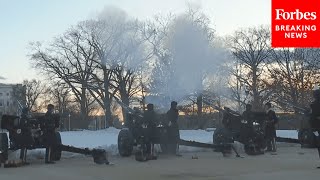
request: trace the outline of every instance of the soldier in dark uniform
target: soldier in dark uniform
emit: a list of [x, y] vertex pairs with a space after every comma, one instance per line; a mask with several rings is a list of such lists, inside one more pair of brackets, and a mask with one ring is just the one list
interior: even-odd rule
[[148, 104], [147, 106], [147, 110], [144, 112], [142, 122], [143, 126], [146, 126], [147, 128], [145, 136], [146, 138], [147, 154], [147, 158], [150, 159], [155, 159], [156, 157], [154, 154], [154, 143], [156, 128], [158, 123], [157, 120], [157, 116], [154, 110], [154, 105], [152, 104]]
[[32, 141], [31, 128], [29, 121], [30, 120], [29, 113], [29, 109], [26, 107], [25, 106], [22, 110], [22, 113], [20, 119], [21, 132], [24, 138], [25, 138], [23, 142], [22, 147], [20, 151], [20, 159], [24, 165], [26, 165], [31, 164], [26, 161], [27, 149], [27, 145], [33, 142], [29, 142]]
[[46, 150], [45, 155], [45, 163], [48, 164], [53, 164], [54, 162], [52, 159], [52, 150], [56, 144], [55, 143], [54, 138], [55, 140], [55, 130], [56, 124], [55, 126], [54, 111], [54, 105], [50, 104], [47, 107], [47, 111], [45, 115], [43, 124], [45, 141]]
[[242, 114], [243, 121], [245, 122], [244, 125], [246, 126], [241, 127], [243, 132], [241, 133], [242, 135], [243, 140], [246, 141], [254, 135], [253, 128], [253, 121], [254, 119], [252, 109], [252, 105], [250, 104], [246, 104], [246, 109]]
[[129, 113], [127, 117], [128, 117], [126, 122], [125, 123], [125, 127], [129, 128], [129, 129], [135, 137], [134, 138], [140, 137], [143, 133], [142, 126], [143, 125], [142, 118], [142, 114], [138, 108], [136, 107], [133, 108], [134, 112], [133, 113]]
[[265, 134], [267, 146], [267, 151], [277, 152], [276, 151], [276, 140], [275, 142], [276, 134], [276, 127], [275, 127], [278, 122], [278, 119], [275, 113], [272, 109], [271, 107], [271, 103], [269, 102], [265, 104], [266, 111], [267, 115], [267, 118], [265, 124]]
[[253, 127], [253, 120], [252, 105], [250, 104], [246, 104], [246, 109], [243, 113], [242, 115], [243, 119], [247, 122], [247, 126]]
[[[310, 106], [311, 110], [310, 123], [310, 125], [313, 131], [317, 131], [318, 133], [317, 141], [317, 145], [316, 145], [318, 150], [319, 158], [320, 156], [320, 89], [316, 89], [318, 90], [314, 90], [313, 94], [314, 98], [314, 100], [311, 104]], [[318, 168], [320, 168], [319, 166]]]
[[168, 149], [170, 153], [174, 153], [177, 155], [179, 155], [179, 145], [178, 143], [180, 139], [179, 129], [177, 120], [178, 120], [179, 113], [177, 107], [177, 103], [176, 101], [172, 101], [170, 110], [167, 113], [167, 120], [168, 120], [166, 125], [168, 128]]

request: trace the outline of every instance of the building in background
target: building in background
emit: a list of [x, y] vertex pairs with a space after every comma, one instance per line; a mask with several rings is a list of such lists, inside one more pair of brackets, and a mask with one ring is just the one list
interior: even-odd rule
[[15, 115], [19, 115], [21, 110], [21, 106], [25, 105], [26, 99], [25, 87], [20, 84], [4, 84], [0, 83], [0, 116], [2, 116], [4, 114]]

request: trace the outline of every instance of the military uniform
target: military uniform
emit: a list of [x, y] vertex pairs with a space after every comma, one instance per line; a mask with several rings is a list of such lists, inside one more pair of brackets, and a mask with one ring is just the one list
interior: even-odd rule
[[266, 110], [267, 115], [267, 119], [265, 123], [265, 134], [267, 146], [267, 151], [271, 151], [276, 152], [276, 140], [275, 142], [276, 134], [276, 127], [275, 127], [278, 122], [278, 119], [275, 113], [271, 108], [271, 104], [269, 103], [266, 104], [267, 108], [267, 112]]
[[52, 150], [56, 144], [55, 141], [55, 132], [56, 124], [53, 112], [54, 106], [52, 105], [48, 105], [48, 110], [45, 115], [44, 118], [43, 126], [44, 144], [46, 148], [45, 157], [45, 163], [49, 164], [53, 164], [54, 162], [52, 156]]
[[314, 92], [314, 96], [315, 100], [311, 103], [310, 108], [311, 108], [310, 125], [313, 131], [317, 131], [318, 133], [317, 141], [317, 145], [316, 145], [318, 150], [319, 158], [320, 156], [320, 90], [315, 90]]
[[21, 145], [22, 145], [22, 147], [20, 151], [20, 158], [23, 164], [30, 164], [26, 161], [27, 151], [27, 146], [31, 144], [33, 144], [33, 139], [31, 133], [30, 125], [29, 120], [29, 110], [28, 108], [24, 108], [23, 107], [22, 112], [20, 119], [20, 122], [21, 132], [24, 138], [24, 139]]
[[240, 132], [241, 130], [241, 139], [245, 142], [246, 142], [254, 136], [253, 123], [253, 112], [251, 110], [251, 106], [247, 105], [247, 106], [246, 110], [242, 113], [242, 117], [245, 122], [242, 126]]
[[154, 141], [156, 134], [155, 134], [157, 126], [157, 116], [154, 110], [153, 109], [153, 104], [148, 104], [147, 107], [147, 111], [144, 112], [142, 122], [143, 126], [146, 126], [146, 130], [145, 128], [144, 134], [147, 150], [147, 154], [152, 160], [154, 156]]
[[174, 100], [171, 104], [171, 108], [170, 109], [167, 113], [167, 119], [168, 121], [166, 125], [167, 125], [168, 129], [168, 148], [169, 152], [173, 152], [176, 154], [178, 154], [179, 147], [178, 143], [180, 139], [179, 129], [177, 120], [178, 120], [179, 113], [177, 107], [176, 109], [177, 104]]

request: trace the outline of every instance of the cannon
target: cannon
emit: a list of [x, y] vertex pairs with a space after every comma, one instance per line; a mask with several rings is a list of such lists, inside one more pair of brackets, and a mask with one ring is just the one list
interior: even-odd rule
[[[142, 113], [134, 110], [129, 107], [121, 102], [118, 98], [114, 99], [126, 110], [129, 115], [128, 121], [125, 123], [125, 127], [119, 132], [118, 137], [118, 146], [119, 154], [124, 157], [132, 155], [133, 150], [135, 146], [139, 148], [135, 155], [137, 161], [145, 161], [146, 157], [143, 155], [146, 153], [146, 149], [145, 142], [147, 141], [146, 136], [148, 128], [142, 127], [139, 122], [143, 117]], [[184, 139], [178, 139], [175, 143], [180, 145], [205, 148], [217, 149], [224, 154], [231, 153], [232, 149], [236, 153], [237, 157], [241, 157], [238, 153], [231, 143], [215, 144], [211, 144], [192, 141], [182, 140]], [[168, 127], [162, 126], [161, 121], [157, 128], [153, 129], [154, 133], [154, 137], [151, 137], [154, 144], [160, 144], [161, 150], [165, 152], [174, 153], [176, 152], [170, 152], [170, 150], [175, 151], [175, 149], [167, 149], [167, 145], [173, 142], [168, 143], [171, 139], [175, 139], [175, 137], [169, 137], [168, 131]], [[159, 118], [163, 120], [165, 117]]]
[[[244, 144], [244, 149], [247, 154], [252, 155], [264, 154], [264, 149], [266, 148], [265, 131], [264, 133], [265, 125], [265, 121], [267, 117], [266, 113], [262, 112], [252, 112], [253, 122], [252, 126], [247, 124], [249, 123], [244, 120], [240, 114], [234, 111], [233, 111], [226, 107], [223, 109], [218, 107], [214, 107], [223, 113], [223, 120], [222, 118], [223, 127], [216, 129], [213, 136], [213, 140], [214, 144], [218, 144], [231, 143], [237, 141]], [[276, 142], [284, 142], [289, 143], [302, 144], [307, 142], [311, 144], [316, 147], [317, 146], [314, 133], [307, 128], [305, 132], [300, 130], [299, 133], [303, 132], [307, 134], [304, 140], [300, 139], [303, 137], [300, 137], [297, 139], [280, 137], [276, 136]]]
[[[25, 148], [30, 150], [40, 148], [46, 148], [46, 142], [48, 137], [45, 137], [44, 132], [46, 128], [44, 124], [44, 116], [40, 116], [35, 118], [31, 118], [27, 120], [29, 122], [25, 125], [25, 119], [18, 116], [8, 115], [3, 115], [1, 119], [1, 125], [2, 133], [0, 133], [0, 163], [5, 163], [8, 159], [9, 151], [14, 151]], [[92, 156], [95, 163], [100, 164], [109, 164], [107, 157], [106, 151], [102, 149], [92, 149], [84, 148], [84, 149], [71, 146], [63, 145], [61, 141], [61, 137], [59, 132], [55, 132], [54, 137], [50, 137], [50, 141], [54, 144], [52, 151], [52, 158], [54, 161], [58, 161], [61, 159], [61, 155], [62, 151], [77, 153]], [[57, 114], [54, 118], [56, 128], [58, 128], [60, 119]], [[3, 130], [7, 130], [7, 132], [3, 132]]]
[[[147, 161], [145, 154], [146, 154], [146, 148], [145, 144], [146, 140], [146, 135], [148, 130], [147, 128], [139, 127], [135, 126], [135, 121], [133, 123], [126, 127], [121, 130], [118, 135], [118, 148], [120, 156], [125, 157], [131, 156], [133, 152], [134, 147], [137, 147], [138, 151], [134, 154], [137, 161]], [[237, 157], [241, 157], [236, 150], [232, 145], [232, 143], [226, 142], [219, 144], [211, 144], [185, 140], [179, 139], [176, 143], [180, 145], [195, 147], [204, 148], [208, 148], [219, 151], [224, 155], [229, 154], [233, 151], [235, 152]], [[167, 127], [160, 125], [155, 129], [155, 137], [152, 137], [152, 142], [155, 144], [160, 144], [162, 152], [176, 153], [174, 152], [170, 152], [170, 149], [166, 149], [169, 139], [174, 137], [168, 137], [168, 131]]]
[[310, 109], [308, 108], [300, 107], [291, 103], [285, 101], [279, 100], [278, 102], [282, 104], [284, 104], [288, 106], [291, 106], [295, 111], [303, 116], [304, 117], [300, 119], [300, 125], [298, 129], [298, 140], [301, 145], [302, 148], [317, 148], [317, 139], [315, 133], [314, 135], [315, 130], [312, 129], [310, 123], [309, 118], [310, 120]]
[[[142, 116], [141, 114], [133, 113], [135, 114], [129, 113], [127, 121], [125, 124], [125, 128], [122, 128], [118, 135], [118, 147], [119, 153], [122, 157], [131, 156], [133, 151], [134, 147], [138, 147], [138, 152], [135, 154], [138, 161], [144, 161], [146, 152], [146, 148], [145, 144], [146, 142], [151, 140], [154, 144], [160, 144], [162, 151], [163, 151], [168, 143], [168, 128], [160, 124], [155, 128], [153, 128], [153, 137], [149, 137], [148, 134], [150, 134], [150, 129], [140, 124], [139, 120], [141, 120]], [[147, 139], [150, 138], [152, 139]]]
[[266, 143], [264, 129], [264, 122], [266, 118], [266, 113], [262, 112], [252, 112], [253, 119], [251, 123], [244, 120], [241, 114], [227, 107], [222, 108], [215, 105], [206, 100], [203, 100], [204, 103], [211, 106], [222, 113], [222, 127], [218, 127], [214, 132], [213, 137], [213, 144], [218, 145], [222, 145], [228, 143], [234, 143], [234, 140], [244, 144], [244, 149], [247, 154], [252, 155], [264, 154], [264, 150], [266, 147]]
[[253, 118], [253, 122], [248, 122], [242, 118], [240, 114], [226, 107], [223, 109], [218, 107], [214, 107], [224, 114], [223, 115], [222, 122], [223, 126], [216, 129], [213, 135], [213, 143], [219, 145], [219, 144], [230, 143], [237, 141], [243, 144], [245, 152], [249, 155], [253, 155], [264, 154], [264, 150], [266, 147], [266, 143], [264, 129], [264, 122], [267, 115], [263, 112], [252, 112]]

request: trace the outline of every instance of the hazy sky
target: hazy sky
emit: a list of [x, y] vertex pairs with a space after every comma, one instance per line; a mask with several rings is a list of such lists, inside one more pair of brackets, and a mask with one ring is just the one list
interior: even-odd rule
[[[112, 5], [120, 8], [126, 11], [128, 15], [142, 20], [151, 17], [156, 14], [165, 14], [169, 12], [177, 13], [182, 12], [186, 9], [187, 2], [193, 2], [201, 5], [203, 10], [210, 18], [216, 30], [219, 35], [225, 35], [230, 34], [237, 29], [243, 27], [249, 27], [261, 25], [270, 24], [271, 20], [271, 0], [195, 0], [191, 1], [181, 0], [0, 0], [0, 83], [20, 83], [25, 79], [38, 78], [34, 69], [31, 69], [27, 55], [29, 53], [28, 46], [29, 42], [36, 41], [51, 41], [53, 37], [62, 33], [72, 25], [74, 25], [78, 22], [94, 16], [102, 10], [106, 6]], [[4, 81], [1, 77], [7, 78]]]

